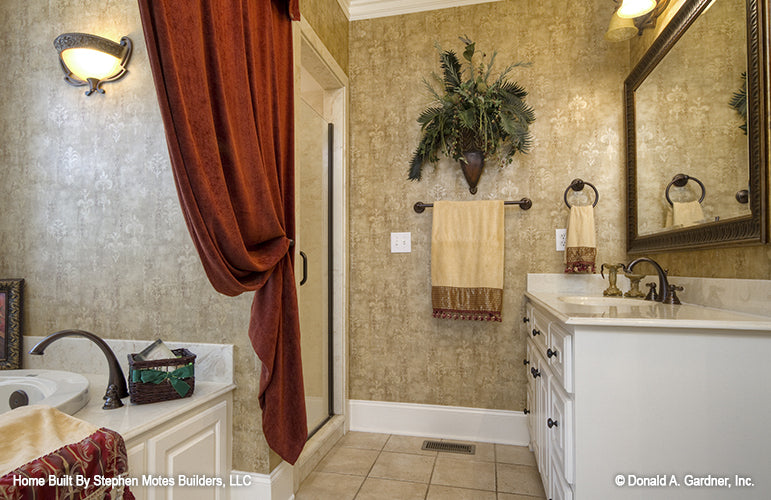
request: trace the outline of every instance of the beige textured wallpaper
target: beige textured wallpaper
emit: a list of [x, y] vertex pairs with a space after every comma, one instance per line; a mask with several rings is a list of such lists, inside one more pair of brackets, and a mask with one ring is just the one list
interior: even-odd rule
[[[259, 364], [246, 335], [252, 296], [230, 298], [217, 294], [208, 283], [182, 217], [173, 181], [160, 117], [135, 0], [110, 0], [96, 8], [83, 0], [47, 2], [0, 1], [0, 22], [6, 35], [0, 38], [0, 49], [7, 69], [0, 76], [0, 169], [0, 277], [26, 278], [24, 330], [25, 335], [44, 335], [60, 329], [79, 328], [110, 338], [229, 343], [235, 344], [236, 384], [234, 416], [234, 468], [268, 473], [268, 449], [261, 432], [260, 410], [257, 400]], [[84, 90], [64, 83], [53, 41], [58, 34], [70, 31], [90, 32], [116, 40], [128, 34], [135, 44], [128, 75], [120, 82], [105, 85], [106, 95], [84, 96]]]
[[300, 0], [301, 15], [309, 22], [318, 36], [343, 70], [348, 73], [349, 59], [349, 22], [337, 0]]
[[[555, 229], [565, 227], [568, 213], [563, 201], [564, 190], [578, 176], [596, 185], [601, 197], [596, 212], [599, 246], [598, 261], [616, 262], [625, 258], [624, 223], [622, 82], [628, 71], [628, 44], [612, 45], [602, 39], [614, 6], [605, 0], [572, 3], [568, 10], [562, 0], [520, 1], [512, 0], [401, 16], [352, 22], [350, 43], [351, 113], [350, 214], [350, 398], [355, 399], [521, 410], [525, 403], [524, 354], [525, 338], [521, 320], [527, 272], [563, 272], [563, 253], [555, 251]], [[533, 151], [504, 168], [487, 163], [475, 196], [471, 195], [457, 165], [445, 160], [435, 169], [425, 168], [422, 182], [407, 181], [407, 165], [419, 138], [418, 114], [430, 101], [421, 80], [439, 69], [434, 42], [461, 51], [457, 35], [465, 35], [476, 41], [478, 51], [498, 51], [498, 70], [515, 61], [532, 62], [532, 67], [516, 69], [512, 76], [529, 91], [528, 102], [536, 111]], [[417, 215], [411, 207], [416, 201], [491, 199], [517, 200], [525, 195], [534, 201], [530, 211], [507, 207], [503, 322], [499, 324], [435, 319], [431, 316], [430, 285], [430, 251], [431, 209]], [[412, 232], [412, 254], [391, 254], [389, 245], [391, 232]]]

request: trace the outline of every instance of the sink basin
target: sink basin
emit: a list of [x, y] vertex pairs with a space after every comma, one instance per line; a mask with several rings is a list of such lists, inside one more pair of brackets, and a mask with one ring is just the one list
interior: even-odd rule
[[612, 307], [655, 307], [658, 303], [654, 301], [649, 301], [638, 299], [620, 297], [578, 296], [560, 296], [559, 300], [566, 303], [587, 306]]
[[88, 392], [89, 382], [83, 375], [65, 371], [36, 369], [0, 370], [0, 413], [4, 413], [18, 406], [40, 404], [54, 407], [63, 412], [72, 415], [88, 403], [89, 396]]

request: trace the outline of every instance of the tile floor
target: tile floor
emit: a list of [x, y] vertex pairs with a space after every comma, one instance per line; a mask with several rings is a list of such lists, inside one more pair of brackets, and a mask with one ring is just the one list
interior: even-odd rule
[[322, 460], [316, 468], [301, 485], [295, 500], [381, 500], [531, 500], [544, 499], [545, 495], [533, 454], [525, 447], [483, 443], [476, 443], [476, 454], [470, 455], [420, 450], [425, 438], [395, 435], [349, 432]]

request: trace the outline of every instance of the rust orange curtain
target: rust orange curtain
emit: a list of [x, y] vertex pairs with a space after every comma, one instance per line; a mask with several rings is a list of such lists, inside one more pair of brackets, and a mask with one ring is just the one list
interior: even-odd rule
[[259, 394], [263, 429], [268, 444], [283, 458], [293, 464], [304, 447], [307, 431], [300, 353], [300, 336], [293, 266], [294, 211], [293, 72], [291, 18], [299, 19], [298, 0], [138, 0], [148, 53], [165, 128], [175, 181], [185, 220], [210, 282], [217, 291], [230, 296], [255, 291], [248, 334], [262, 365]]

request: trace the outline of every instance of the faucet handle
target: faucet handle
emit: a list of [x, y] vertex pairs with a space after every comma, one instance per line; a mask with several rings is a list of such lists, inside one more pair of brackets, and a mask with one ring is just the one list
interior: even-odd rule
[[666, 298], [666, 303], [671, 304], [682, 304], [676, 294], [677, 291], [682, 291], [685, 289], [681, 286], [678, 286], [671, 283], [668, 287], [669, 293]]
[[649, 300], [657, 301], [659, 296], [658, 295], [656, 291], [656, 283], [650, 282], [651, 283], [646, 283], [646, 285], [649, 289], [649, 293], [645, 296], [644, 300]]

